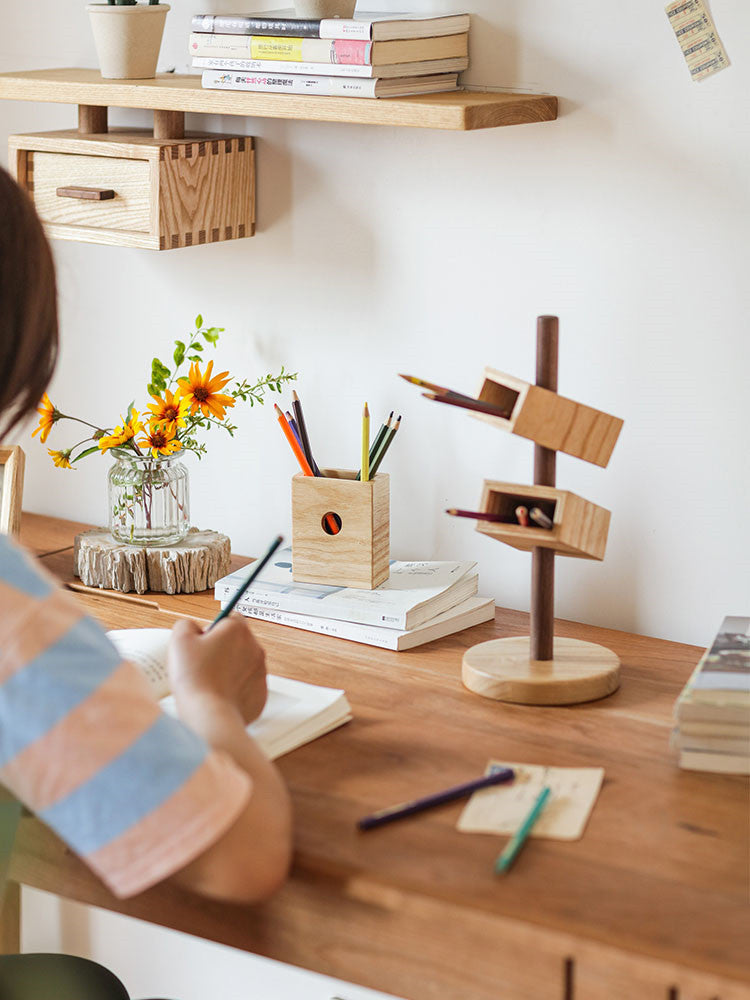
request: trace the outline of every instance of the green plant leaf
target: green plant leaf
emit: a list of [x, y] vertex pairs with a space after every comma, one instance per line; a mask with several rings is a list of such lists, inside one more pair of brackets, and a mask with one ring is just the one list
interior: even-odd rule
[[188, 355], [188, 360], [195, 362], [201, 362], [202, 358], [198, 355], [190, 355], [189, 357]]
[[89, 455], [96, 453], [105, 454], [98, 446], [94, 446], [86, 449], [81, 452], [73, 459], [70, 460], [72, 464]]
[[203, 318], [201, 314], [198, 314], [198, 315], [195, 320], [195, 325], [197, 330], [200, 330], [203, 325]]

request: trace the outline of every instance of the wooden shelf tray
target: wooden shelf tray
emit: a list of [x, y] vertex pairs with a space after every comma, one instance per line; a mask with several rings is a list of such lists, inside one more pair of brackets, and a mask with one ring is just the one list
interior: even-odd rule
[[[485, 480], [479, 511], [508, 516], [508, 523], [484, 521], [477, 522], [478, 531], [518, 549], [529, 551], [536, 547], [551, 548], [561, 555], [600, 560], [604, 558], [611, 512], [569, 492], [552, 487], [525, 485]], [[520, 504], [529, 508], [538, 507], [553, 520], [553, 528], [547, 529], [531, 524], [524, 528], [516, 522], [515, 510]]]
[[607, 466], [623, 424], [620, 419], [489, 367], [485, 371], [478, 398], [500, 408], [510, 415], [507, 419], [480, 413], [471, 413], [477, 418], [529, 439], [546, 448], [560, 451], [602, 467]]
[[557, 116], [557, 97], [519, 93], [460, 92], [401, 98], [379, 99], [302, 96], [202, 89], [200, 75], [159, 74], [154, 80], [126, 81], [103, 80], [97, 69], [65, 68], [0, 74], [0, 99], [136, 108], [167, 111], [325, 121], [360, 124], [421, 127], [454, 130], [469, 130], [555, 120]]

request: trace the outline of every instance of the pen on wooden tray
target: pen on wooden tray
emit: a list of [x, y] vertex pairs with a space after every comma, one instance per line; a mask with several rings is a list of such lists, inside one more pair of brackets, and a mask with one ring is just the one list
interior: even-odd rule
[[515, 508], [515, 514], [518, 524], [523, 527], [528, 527], [529, 521], [529, 512], [527, 507], [523, 505], [520, 505]]
[[362, 418], [362, 442], [361, 465], [360, 473], [362, 482], [370, 480], [370, 466], [369, 455], [370, 451], [369, 430], [369, 411], [367, 403], [365, 401]]
[[[394, 411], [392, 409], [386, 423], [382, 424], [369, 450], [369, 462], [371, 469], [370, 477], [373, 476], [372, 468], [375, 458], [384, 438], [390, 429]], [[356, 476], [357, 481], [361, 479], [361, 469]]]
[[503, 419], [509, 419], [510, 413], [492, 404], [472, 398], [430, 392], [422, 394], [425, 398], [455, 406], [490, 415]]
[[313, 456], [305, 421], [301, 403], [295, 389], [292, 393], [292, 406], [295, 414], [296, 422], [302, 447], [311, 468], [315, 476], [320, 476], [321, 474]]
[[507, 872], [529, 836], [551, 793], [551, 787], [545, 786], [538, 795], [531, 809], [525, 817], [508, 843], [495, 862], [494, 870], [497, 875]]
[[507, 517], [503, 514], [479, 511], [471, 511], [453, 508], [445, 509], [445, 513], [455, 517], [463, 518], [467, 518], [486, 521], [494, 523], [501, 523], [507, 521]]
[[539, 507], [534, 507], [529, 511], [529, 516], [532, 521], [539, 526], [548, 530], [553, 528], [553, 522]]
[[211, 629], [230, 614], [241, 598], [254, 581], [283, 541], [283, 536], [279, 535], [274, 540], [264, 556], [258, 561], [254, 563], [251, 571], [224, 608], [220, 612], [208, 627], [206, 631]]
[[469, 400], [473, 400], [475, 398], [468, 395], [427, 381], [414, 376], [403, 374], [399, 374], [400, 377], [410, 383], [437, 393], [443, 395]]
[[514, 771], [508, 767], [495, 772], [416, 800], [383, 809], [359, 820], [357, 824], [359, 830], [366, 831], [391, 822], [464, 797], [484, 788], [512, 781], [514, 777]]
[[374, 477], [388, 450], [400, 426], [402, 417], [399, 415], [393, 427], [390, 428], [384, 438], [377, 453], [374, 457], [371, 465], [370, 478]]

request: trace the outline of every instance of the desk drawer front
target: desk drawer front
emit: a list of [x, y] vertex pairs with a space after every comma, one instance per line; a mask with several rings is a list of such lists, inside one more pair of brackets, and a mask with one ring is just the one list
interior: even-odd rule
[[[63, 153], [33, 151], [28, 153], [27, 172], [27, 185], [41, 218], [47, 223], [149, 233], [151, 226], [149, 163], [145, 160]], [[58, 189], [87, 188], [114, 191], [114, 196], [100, 200], [58, 194]]]

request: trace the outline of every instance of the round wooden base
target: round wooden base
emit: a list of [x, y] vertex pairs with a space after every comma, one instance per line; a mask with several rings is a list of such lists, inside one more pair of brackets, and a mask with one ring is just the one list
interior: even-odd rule
[[149, 590], [168, 594], [201, 592], [213, 586], [219, 578], [230, 572], [231, 541], [226, 535], [213, 531], [203, 531], [193, 528], [178, 545], [152, 548], [125, 545], [114, 540], [106, 529], [95, 529], [76, 535], [74, 551], [74, 572], [86, 586], [143, 594]]
[[619, 686], [620, 659], [606, 647], [569, 638], [554, 638], [554, 659], [550, 661], [530, 660], [530, 637], [513, 637], [483, 642], [467, 650], [463, 657], [462, 680], [467, 689], [484, 697], [507, 702], [532, 705], [563, 705], [595, 700], [613, 693]]

